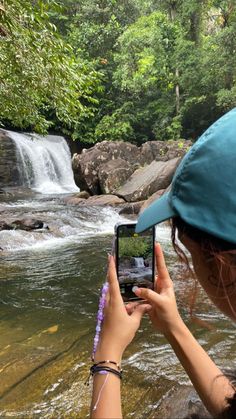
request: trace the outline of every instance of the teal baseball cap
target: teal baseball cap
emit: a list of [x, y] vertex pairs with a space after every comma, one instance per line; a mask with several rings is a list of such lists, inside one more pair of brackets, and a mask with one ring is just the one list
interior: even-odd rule
[[234, 108], [219, 119], [206, 130], [186, 154], [179, 165], [172, 180], [171, 190], [155, 201], [140, 214], [136, 227], [136, 233], [141, 232], [156, 224], [176, 216], [180, 217], [186, 222], [192, 226], [232, 243], [236, 243], [236, 108]]

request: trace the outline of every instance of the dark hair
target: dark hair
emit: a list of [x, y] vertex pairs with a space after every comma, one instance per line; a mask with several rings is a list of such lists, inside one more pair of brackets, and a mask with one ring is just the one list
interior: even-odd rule
[[[209, 280], [211, 284], [223, 289], [226, 296], [230, 287], [236, 287], [236, 244], [231, 243], [201, 230], [188, 224], [179, 217], [174, 217], [171, 222], [172, 228], [172, 244], [181, 261], [187, 266], [193, 277], [195, 277], [194, 270], [190, 267], [188, 258], [183, 250], [176, 241], [177, 231], [179, 237], [185, 235], [198, 244], [205, 258], [207, 264], [211, 266], [218, 273], [214, 276], [213, 274]], [[224, 281], [222, 277], [223, 270], [228, 274], [224, 276]]]
[[[175, 250], [181, 261], [186, 265], [188, 272], [196, 279], [194, 272], [189, 263], [189, 260], [186, 254], [176, 241], [178, 232], [179, 239], [183, 234], [199, 244], [200, 248], [208, 263], [214, 264], [218, 271], [216, 286], [223, 288], [226, 293], [230, 286], [236, 285], [236, 245], [219, 238], [190, 225], [179, 217], [174, 217], [171, 221], [171, 225], [172, 229], [171, 233], [172, 243]], [[232, 398], [227, 399], [229, 406], [218, 417], [218, 419], [232, 419], [236, 418], [236, 391]], [[236, 379], [236, 373], [234, 372], [229, 374], [225, 372], [225, 374], [230, 380], [234, 389], [235, 389]], [[222, 277], [222, 273], [223, 269], [227, 269], [227, 276], [228, 280], [226, 284]], [[198, 418], [198, 415], [194, 414], [193, 418]]]

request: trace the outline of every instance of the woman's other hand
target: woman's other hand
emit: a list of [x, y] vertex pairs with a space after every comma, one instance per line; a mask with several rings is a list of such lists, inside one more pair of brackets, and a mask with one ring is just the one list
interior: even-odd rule
[[155, 244], [155, 255], [157, 272], [157, 276], [154, 287], [154, 291], [146, 288], [136, 288], [135, 294], [148, 302], [151, 306], [151, 308], [148, 312], [149, 315], [154, 327], [165, 335], [167, 336], [171, 333], [183, 322], [178, 311], [174, 290], [173, 283], [170, 277], [166, 266], [164, 256], [160, 244]]
[[120, 293], [120, 290], [116, 272], [115, 262], [113, 256], [109, 256], [108, 276], [109, 290], [108, 290], [103, 322], [102, 326], [101, 335], [97, 350], [95, 356], [95, 362], [102, 361], [100, 360], [108, 359], [119, 362], [125, 349], [133, 339], [138, 328], [143, 314], [151, 308], [149, 304], [138, 304], [130, 315], [127, 311]]

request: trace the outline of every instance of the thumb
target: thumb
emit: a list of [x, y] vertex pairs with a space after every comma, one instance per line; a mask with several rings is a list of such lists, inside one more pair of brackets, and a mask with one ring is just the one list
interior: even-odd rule
[[146, 288], [141, 288], [135, 287], [133, 290], [133, 291], [135, 294], [137, 296], [143, 299], [148, 301], [150, 303], [158, 303], [159, 299], [159, 295], [157, 293], [150, 289]]
[[139, 304], [135, 309], [131, 315], [131, 317], [135, 319], [140, 323], [142, 316], [147, 312], [151, 310], [151, 305], [147, 304]]

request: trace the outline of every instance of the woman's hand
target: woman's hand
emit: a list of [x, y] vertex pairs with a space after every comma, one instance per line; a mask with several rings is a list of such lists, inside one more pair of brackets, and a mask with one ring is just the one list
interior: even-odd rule
[[178, 311], [175, 296], [172, 279], [171, 280], [166, 266], [164, 256], [160, 244], [155, 244], [155, 256], [156, 260], [157, 276], [154, 287], [154, 291], [146, 288], [138, 288], [135, 290], [135, 294], [140, 297], [147, 301], [151, 306], [151, 308], [148, 312], [149, 315], [154, 327], [165, 335], [167, 336], [177, 327], [183, 322]]
[[137, 305], [131, 314], [128, 314], [120, 293], [119, 283], [117, 277], [115, 264], [113, 256], [109, 256], [108, 277], [109, 289], [108, 291], [106, 304], [100, 339], [95, 356], [95, 362], [101, 361], [103, 359], [108, 359], [119, 362], [125, 349], [133, 339], [138, 328], [143, 315], [147, 310], [151, 308], [149, 304], [141, 304]]

